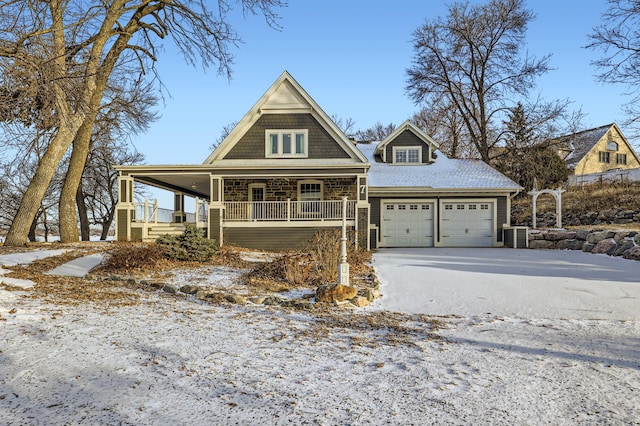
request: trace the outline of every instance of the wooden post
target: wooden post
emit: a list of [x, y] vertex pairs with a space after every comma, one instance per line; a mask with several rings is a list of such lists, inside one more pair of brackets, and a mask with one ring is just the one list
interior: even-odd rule
[[341, 248], [341, 252], [339, 268], [338, 273], [338, 278], [339, 283], [345, 285], [349, 286], [349, 265], [347, 259], [347, 244], [346, 246], [347, 238], [346, 228], [347, 206], [347, 197], [343, 197], [342, 201], [342, 225]]

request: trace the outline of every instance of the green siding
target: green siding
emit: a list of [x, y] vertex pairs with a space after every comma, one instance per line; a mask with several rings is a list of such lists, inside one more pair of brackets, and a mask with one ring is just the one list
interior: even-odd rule
[[308, 158], [349, 158], [348, 153], [344, 151], [337, 141], [333, 139], [311, 114], [264, 114], [255, 123], [226, 155], [224, 159], [265, 159], [265, 129], [308, 129]]
[[216, 241], [219, 245], [220, 241], [220, 227], [221, 209], [210, 209], [209, 214], [209, 238]]
[[357, 216], [358, 224], [357, 229], [358, 227], [358, 239], [357, 244], [359, 248], [369, 249], [368, 248], [367, 240], [368, 236], [368, 228], [369, 230], [368, 221], [368, 208], [358, 208]]
[[386, 154], [386, 158], [388, 163], [393, 163], [393, 147], [416, 146], [422, 145], [422, 163], [430, 163], [429, 154], [429, 146], [412, 132], [408, 130], [406, 130], [400, 134], [393, 140], [385, 146]]
[[329, 228], [311, 227], [302, 227], [298, 228], [294, 227], [272, 227], [268, 228], [224, 228], [224, 244], [256, 249], [271, 250], [286, 250], [302, 248], [314, 235], [317, 232]]
[[370, 203], [370, 207], [371, 211], [370, 216], [370, 223], [379, 227], [380, 227], [380, 198], [377, 197], [373, 198], [370, 197], [369, 201]]
[[497, 197], [497, 240], [499, 242], [503, 241], [503, 224], [508, 224], [507, 211], [507, 197]]
[[212, 193], [210, 199], [211, 202], [215, 202], [220, 201], [219, 194], [218, 195], [219, 189], [219, 179], [215, 178], [217, 179], [212, 179]]
[[140, 242], [142, 241], [142, 228], [132, 228], [131, 233], [131, 241]]
[[116, 239], [119, 241], [127, 241], [127, 231], [129, 224], [128, 211], [124, 209], [118, 209], [117, 212], [117, 235]]

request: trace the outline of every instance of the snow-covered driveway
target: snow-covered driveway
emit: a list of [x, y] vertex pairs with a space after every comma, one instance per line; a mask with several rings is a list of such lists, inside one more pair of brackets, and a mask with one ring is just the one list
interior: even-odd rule
[[574, 251], [538, 250], [448, 248], [396, 249], [380, 249], [372, 258], [381, 281], [381, 290], [384, 296], [379, 303], [381, 308], [398, 312], [470, 316], [488, 314], [519, 318], [640, 320], [640, 262]]

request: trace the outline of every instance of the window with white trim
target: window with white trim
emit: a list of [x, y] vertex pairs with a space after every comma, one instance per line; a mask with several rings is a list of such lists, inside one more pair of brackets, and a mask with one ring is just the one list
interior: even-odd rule
[[265, 153], [267, 158], [304, 158], [308, 157], [308, 130], [304, 129], [292, 130], [268, 130], [265, 130]]
[[323, 195], [323, 186], [321, 181], [298, 181], [298, 194], [299, 208], [298, 212], [301, 214], [319, 214], [321, 210], [321, 203]]
[[417, 164], [421, 163], [422, 147], [418, 146], [416, 147], [393, 147], [393, 156], [394, 164]]

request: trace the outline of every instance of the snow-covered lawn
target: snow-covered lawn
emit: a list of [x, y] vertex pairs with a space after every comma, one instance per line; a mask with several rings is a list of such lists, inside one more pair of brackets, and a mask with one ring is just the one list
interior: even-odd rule
[[[0, 424], [251, 424], [317, 424], [321, 425], [352, 424], [472, 424], [476, 425], [553, 424], [640, 424], [640, 322], [636, 319], [593, 319], [568, 317], [449, 312], [456, 315], [433, 316], [402, 314], [385, 310], [394, 298], [385, 296], [370, 307], [358, 310], [304, 311], [269, 307], [207, 304], [190, 297], [138, 290], [139, 303], [125, 307], [98, 303], [58, 304], [30, 298], [29, 291], [0, 293]], [[472, 286], [482, 279], [482, 272], [475, 266], [466, 278]], [[381, 272], [384, 291], [399, 274]], [[424, 278], [433, 278], [434, 271], [425, 267]], [[458, 268], [439, 268], [447, 276]], [[584, 255], [584, 266], [595, 256]], [[228, 271], [220, 275], [228, 281]], [[208, 277], [214, 283], [217, 274]]]

